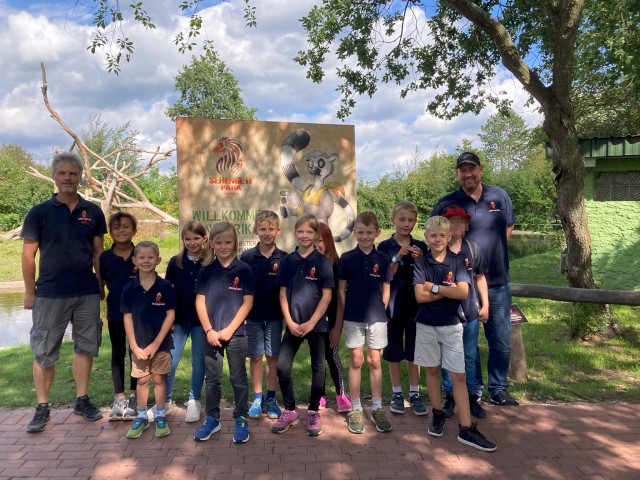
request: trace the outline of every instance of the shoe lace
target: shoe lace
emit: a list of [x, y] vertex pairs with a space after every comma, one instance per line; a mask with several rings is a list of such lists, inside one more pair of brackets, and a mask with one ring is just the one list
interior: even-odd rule
[[310, 426], [314, 426], [318, 424], [319, 422], [319, 414], [315, 413], [310, 413], [309, 415], [308, 422]]
[[144, 419], [141, 417], [136, 417], [136, 418], [133, 423], [132, 427], [133, 429], [137, 429], [141, 427], [144, 423]]

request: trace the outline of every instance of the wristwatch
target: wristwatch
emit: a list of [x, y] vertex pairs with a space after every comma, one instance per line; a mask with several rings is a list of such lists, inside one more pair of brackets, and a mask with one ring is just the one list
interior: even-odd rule
[[431, 289], [431, 292], [434, 294], [438, 294], [439, 292], [439, 285], [435, 284], [434, 284]]
[[393, 264], [402, 265], [403, 263], [403, 261], [402, 260], [398, 258], [394, 255], [391, 260]]

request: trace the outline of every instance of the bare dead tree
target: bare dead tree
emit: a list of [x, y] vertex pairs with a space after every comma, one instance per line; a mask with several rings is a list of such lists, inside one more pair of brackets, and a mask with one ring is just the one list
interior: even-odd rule
[[[90, 195], [86, 195], [88, 199], [100, 205], [102, 210], [107, 218], [112, 209], [131, 208], [142, 208], [148, 210], [158, 217], [158, 222], [174, 225], [179, 225], [178, 219], [154, 206], [136, 182], [150, 170], [155, 165], [171, 156], [175, 150], [160, 151], [160, 146], [155, 150], [127, 147], [119, 148], [104, 155], [99, 155], [82, 142], [80, 138], [62, 119], [49, 102], [47, 90], [48, 88], [45, 67], [41, 62], [43, 100], [52, 117], [57, 121], [62, 128], [73, 140], [70, 151], [78, 150], [83, 161]], [[141, 166], [136, 172], [127, 174], [126, 169], [132, 165], [123, 159], [122, 153], [131, 152], [149, 156], [148, 161]], [[29, 174], [37, 178], [53, 182], [53, 180], [30, 167]], [[122, 188], [127, 184], [134, 193], [128, 195]], [[102, 175], [95, 175], [100, 171]]]

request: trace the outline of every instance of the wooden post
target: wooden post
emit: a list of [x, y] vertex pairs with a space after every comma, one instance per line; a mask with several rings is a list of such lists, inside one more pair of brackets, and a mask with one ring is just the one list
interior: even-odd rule
[[513, 381], [518, 382], [527, 382], [527, 368], [525, 350], [522, 335], [521, 324], [512, 324], [510, 335], [510, 376]]

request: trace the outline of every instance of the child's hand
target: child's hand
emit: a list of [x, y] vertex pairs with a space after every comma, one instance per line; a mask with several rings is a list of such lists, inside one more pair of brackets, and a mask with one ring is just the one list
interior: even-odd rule
[[132, 353], [134, 354], [137, 359], [143, 361], [148, 359], [147, 355], [144, 351], [144, 350], [136, 346], [131, 348]]
[[418, 247], [415, 246], [411, 247], [411, 254], [412, 258], [416, 259], [416, 260], [422, 257], [423, 255], [423, 251]]
[[287, 321], [287, 327], [294, 336], [299, 336], [298, 333], [298, 329], [299, 325], [293, 321]]
[[407, 255], [411, 255], [413, 252], [413, 247], [411, 246], [402, 246], [396, 255], [396, 257], [400, 259], [406, 256]]
[[479, 312], [479, 316], [478, 318], [479, 320], [482, 324], [486, 324], [489, 319], [489, 309], [488, 305], [483, 305]]
[[218, 332], [218, 341], [221, 342], [228, 342], [232, 337], [234, 332], [231, 332], [228, 328], [224, 328]]
[[304, 336], [311, 331], [312, 331], [315, 325], [312, 325], [311, 322], [307, 321], [308, 322], [303, 323], [298, 326], [298, 330], [300, 333], [300, 337]]
[[219, 338], [219, 332], [216, 331], [212, 329], [206, 333], [206, 338], [209, 344], [215, 347], [220, 347], [221, 345]]
[[336, 326], [334, 326], [331, 330], [329, 334], [329, 338], [330, 348], [332, 349], [338, 346], [338, 345], [340, 341], [341, 333], [341, 329]]
[[149, 359], [152, 359], [157, 351], [159, 347], [153, 342], [144, 349], [143, 353], [148, 356], [145, 358]]

